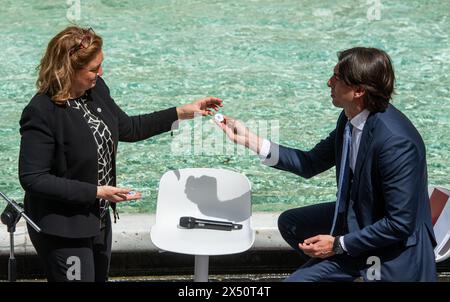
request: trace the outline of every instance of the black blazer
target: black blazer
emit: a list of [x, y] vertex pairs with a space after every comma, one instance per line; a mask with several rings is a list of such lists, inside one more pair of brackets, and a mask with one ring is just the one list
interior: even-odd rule
[[[20, 123], [21, 140], [19, 162], [19, 180], [25, 192], [24, 204], [25, 211], [41, 228], [43, 233], [70, 238], [83, 238], [97, 235], [100, 231], [99, 206], [96, 196], [98, 179], [97, 146], [90, 128], [79, 111], [71, 107], [55, 104], [46, 94], [36, 94], [23, 111]], [[143, 140], [171, 129], [173, 123], [178, 119], [175, 107], [169, 109], [148, 114], [129, 117], [115, 104], [103, 79], [98, 78], [96, 86], [88, 91], [88, 106], [93, 114], [98, 115], [109, 127], [114, 142], [113, 171], [114, 176], [112, 185], [116, 184], [115, 160], [118, 141], [132, 142]]]

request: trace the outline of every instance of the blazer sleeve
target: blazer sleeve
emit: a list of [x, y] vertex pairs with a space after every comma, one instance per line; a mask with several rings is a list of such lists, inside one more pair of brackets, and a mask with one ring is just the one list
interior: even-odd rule
[[329, 169], [335, 165], [335, 144], [336, 130], [333, 130], [328, 136], [327, 138], [319, 142], [314, 148], [309, 151], [304, 151], [272, 143], [271, 144], [269, 158], [264, 163], [272, 162], [274, 163], [273, 167], [277, 169], [288, 171], [296, 174], [305, 178], [310, 178]]
[[386, 215], [375, 223], [357, 231], [344, 235], [344, 243], [350, 255], [357, 256], [362, 253], [370, 250], [387, 246], [400, 241], [406, 240], [415, 230], [416, 219], [420, 195], [417, 190], [421, 187], [420, 180], [424, 178], [419, 174], [423, 171], [422, 166], [424, 159], [417, 147], [412, 141], [404, 138], [392, 136], [384, 143], [378, 157], [378, 166], [379, 174], [384, 200], [378, 202], [384, 204]]
[[119, 141], [130, 142], [134, 142], [146, 139], [152, 136], [160, 134], [169, 131], [178, 127], [178, 116], [176, 111], [176, 107], [169, 108], [164, 110], [158, 111], [152, 113], [133, 116], [128, 116], [115, 102], [110, 95], [110, 91], [105, 82], [101, 79], [102, 83], [106, 89], [107, 93], [118, 119], [119, 135]]
[[21, 138], [19, 160], [19, 179], [22, 187], [28, 193], [42, 196], [47, 200], [53, 202], [62, 202], [87, 206], [95, 203], [97, 191], [97, 186], [87, 183], [55, 176], [51, 173], [51, 169], [55, 153], [55, 141], [49, 122], [51, 111], [44, 112], [36, 107], [28, 105], [24, 110], [20, 122], [20, 128]]

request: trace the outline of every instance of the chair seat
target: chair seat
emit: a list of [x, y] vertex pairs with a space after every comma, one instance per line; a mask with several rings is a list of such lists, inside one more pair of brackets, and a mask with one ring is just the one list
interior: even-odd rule
[[243, 252], [249, 249], [253, 245], [254, 237], [252, 230], [248, 227], [244, 227], [240, 230], [232, 231], [206, 230], [196, 229], [179, 229], [171, 227], [161, 227], [163, 228], [154, 227], [151, 232], [153, 243], [162, 250], [191, 255], [223, 255]]
[[[192, 168], [165, 172], [160, 181], [156, 214], [156, 222], [151, 231], [151, 238], [153, 243], [162, 250], [191, 255], [221, 255], [238, 253], [248, 250], [252, 245], [255, 239], [254, 231], [250, 225], [251, 209], [251, 190], [249, 181], [244, 175], [230, 170], [203, 168]], [[179, 221], [181, 216], [189, 216], [201, 219], [224, 221], [242, 224], [242, 229], [229, 231], [202, 229], [187, 229], [179, 227]]]

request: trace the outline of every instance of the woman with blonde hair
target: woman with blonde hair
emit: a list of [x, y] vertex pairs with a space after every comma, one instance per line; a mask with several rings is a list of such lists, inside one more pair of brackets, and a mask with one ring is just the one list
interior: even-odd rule
[[143, 115], [129, 116], [119, 108], [110, 95], [109, 89], [102, 78], [102, 38], [91, 29], [70, 26], [59, 33], [50, 41], [38, 68], [37, 93], [23, 111], [20, 123], [21, 142], [19, 161], [19, 180], [25, 191], [25, 211], [43, 230], [37, 234], [32, 228], [28, 227], [31, 240], [46, 269], [48, 281], [106, 281], [108, 277], [112, 235], [109, 208], [113, 210], [116, 219], [116, 203], [140, 198], [141, 194], [130, 189], [116, 187], [116, 174], [115, 161], [118, 141], [136, 142], [170, 130], [177, 120], [193, 118], [195, 114], [210, 115], [222, 105], [222, 101], [214, 97], [203, 98], [189, 104]]

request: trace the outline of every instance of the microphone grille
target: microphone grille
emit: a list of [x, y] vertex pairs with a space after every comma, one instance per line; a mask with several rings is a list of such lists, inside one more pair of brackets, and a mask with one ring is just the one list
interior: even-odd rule
[[193, 217], [183, 216], [184, 217], [180, 217], [179, 225], [182, 227], [187, 228], [194, 228], [195, 226], [195, 219]]

